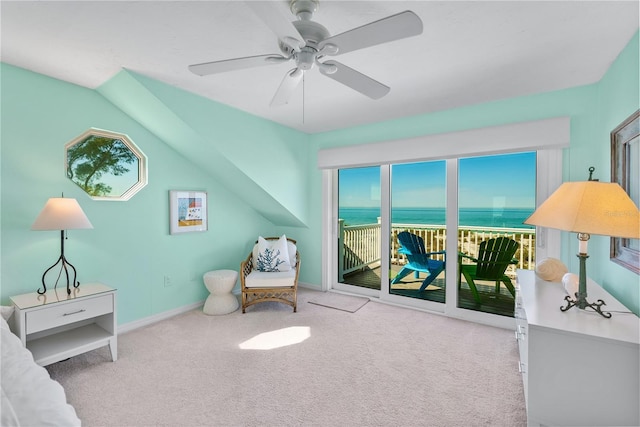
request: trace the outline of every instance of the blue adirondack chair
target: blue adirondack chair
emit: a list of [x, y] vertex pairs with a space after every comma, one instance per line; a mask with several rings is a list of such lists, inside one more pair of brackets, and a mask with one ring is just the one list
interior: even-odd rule
[[418, 291], [424, 291], [427, 287], [445, 268], [445, 262], [437, 260], [431, 259], [430, 256], [436, 254], [445, 254], [445, 251], [433, 252], [426, 253], [424, 241], [421, 237], [406, 231], [398, 233], [398, 240], [402, 246], [397, 252], [406, 255], [408, 262], [400, 271], [392, 281], [392, 284], [398, 283], [413, 271], [417, 280], [419, 277], [419, 273], [426, 273], [427, 275]]

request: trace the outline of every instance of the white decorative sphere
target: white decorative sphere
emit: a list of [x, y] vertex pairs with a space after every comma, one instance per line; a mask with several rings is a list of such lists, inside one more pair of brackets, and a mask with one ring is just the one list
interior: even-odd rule
[[556, 282], [560, 282], [563, 276], [568, 272], [568, 268], [559, 259], [553, 258], [546, 258], [539, 261], [536, 266], [535, 271], [536, 275], [542, 279], [546, 281]]
[[578, 292], [579, 286], [579, 276], [573, 273], [566, 273], [562, 278], [562, 282], [566, 292], [573, 297]]

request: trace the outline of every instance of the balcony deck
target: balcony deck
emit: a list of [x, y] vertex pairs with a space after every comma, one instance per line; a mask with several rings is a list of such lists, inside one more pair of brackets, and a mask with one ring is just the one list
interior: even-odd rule
[[[381, 230], [381, 223], [350, 226], [344, 224], [344, 220], [339, 219], [338, 260], [339, 282], [380, 290]], [[515, 240], [519, 246], [514, 257], [518, 264], [508, 266], [506, 274], [514, 277], [516, 268], [532, 270], [535, 266], [535, 230], [522, 228], [484, 227], [462, 226], [457, 228], [458, 252], [475, 257], [479, 246], [482, 242], [492, 238], [504, 236]], [[467, 284], [463, 278], [457, 307], [513, 317], [514, 309], [514, 298], [502, 284], [499, 292], [495, 293], [495, 283], [477, 281], [476, 283], [481, 299], [481, 304], [475, 301]], [[437, 253], [445, 250], [446, 230], [445, 225], [411, 224], [394, 223], [391, 228], [390, 245], [390, 259], [393, 271], [398, 271], [407, 261], [405, 256], [399, 252], [400, 245], [396, 235], [402, 231], [408, 231], [423, 239], [426, 252]], [[443, 303], [445, 299], [444, 273], [433, 282], [433, 286], [422, 292], [418, 291], [422, 280], [415, 280], [412, 275], [405, 277], [400, 284], [391, 285], [390, 293], [415, 298]], [[445, 255], [435, 253], [432, 258], [445, 262]]]
[[[463, 278], [459, 296], [458, 307], [472, 310], [513, 317], [514, 311], [514, 298], [502, 284], [499, 295], [495, 293], [495, 284], [487, 282], [476, 282], [482, 301], [479, 305], [474, 299], [468, 286]], [[424, 291], [419, 291], [424, 275], [418, 280], [412, 274], [403, 278], [401, 283], [391, 285], [390, 293], [403, 296], [443, 303], [445, 299], [445, 273], [443, 273]], [[371, 266], [345, 275], [343, 282], [352, 285], [380, 290], [381, 279], [380, 267]], [[392, 265], [392, 271], [396, 272], [401, 269], [401, 265]]]

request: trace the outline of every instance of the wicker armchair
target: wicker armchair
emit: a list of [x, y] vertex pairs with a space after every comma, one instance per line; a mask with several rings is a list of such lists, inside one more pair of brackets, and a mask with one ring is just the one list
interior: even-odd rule
[[[300, 255], [296, 247], [296, 241], [292, 239], [287, 238], [292, 268], [288, 271], [282, 272], [268, 272], [258, 271], [255, 264], [257, 256], [257, 241], [253, 250], [244, 261], [241, 262], [240, 269], [241, 292], [242, 298], [242, 313], [245, 313], [245, 309], [250, 306], [261, 302], [272, 301], [283, 303], [293, 307], [293, 312], [297, 312], [297, 289], [300, 266]], [[280, 237], [269, 237], [265, 240], [278, 240]], [[295, 256], [291, 254], [295, 252]]]

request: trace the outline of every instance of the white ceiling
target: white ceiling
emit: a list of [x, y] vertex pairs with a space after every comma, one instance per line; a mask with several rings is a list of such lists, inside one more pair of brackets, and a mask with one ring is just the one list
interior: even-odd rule
[[[326, 27], [333, 35], [405, 10], [413, 10], [422, 20], [425, 28], [422, 35], [336, 56], [341, 62], [391, 87], [391, 93], [379, 100], [372, 100], [322, 75], [315, 68], [306, 73], [303, 87], [298, 88], [289, 104], [282, 107], [268, 106], [286, 71], [294, 67], [292, 63], [274, 65], [201, 77], [187, 70], [189, 64], [279, 52], [274, 33], [241, 1], [4, 1], [0, 3], [1, 25], [1, 58], [4, 62], [89, 88], [96, 88], [125, 68], [256, 115], [308, 133], [313, 133], [468, 105], [593, 83], [599, 80], [639, 27], [639, 1], [629, 1], [322, 1], [313, 19]], [[293, 20], [286, 0], [271, 2]]]

